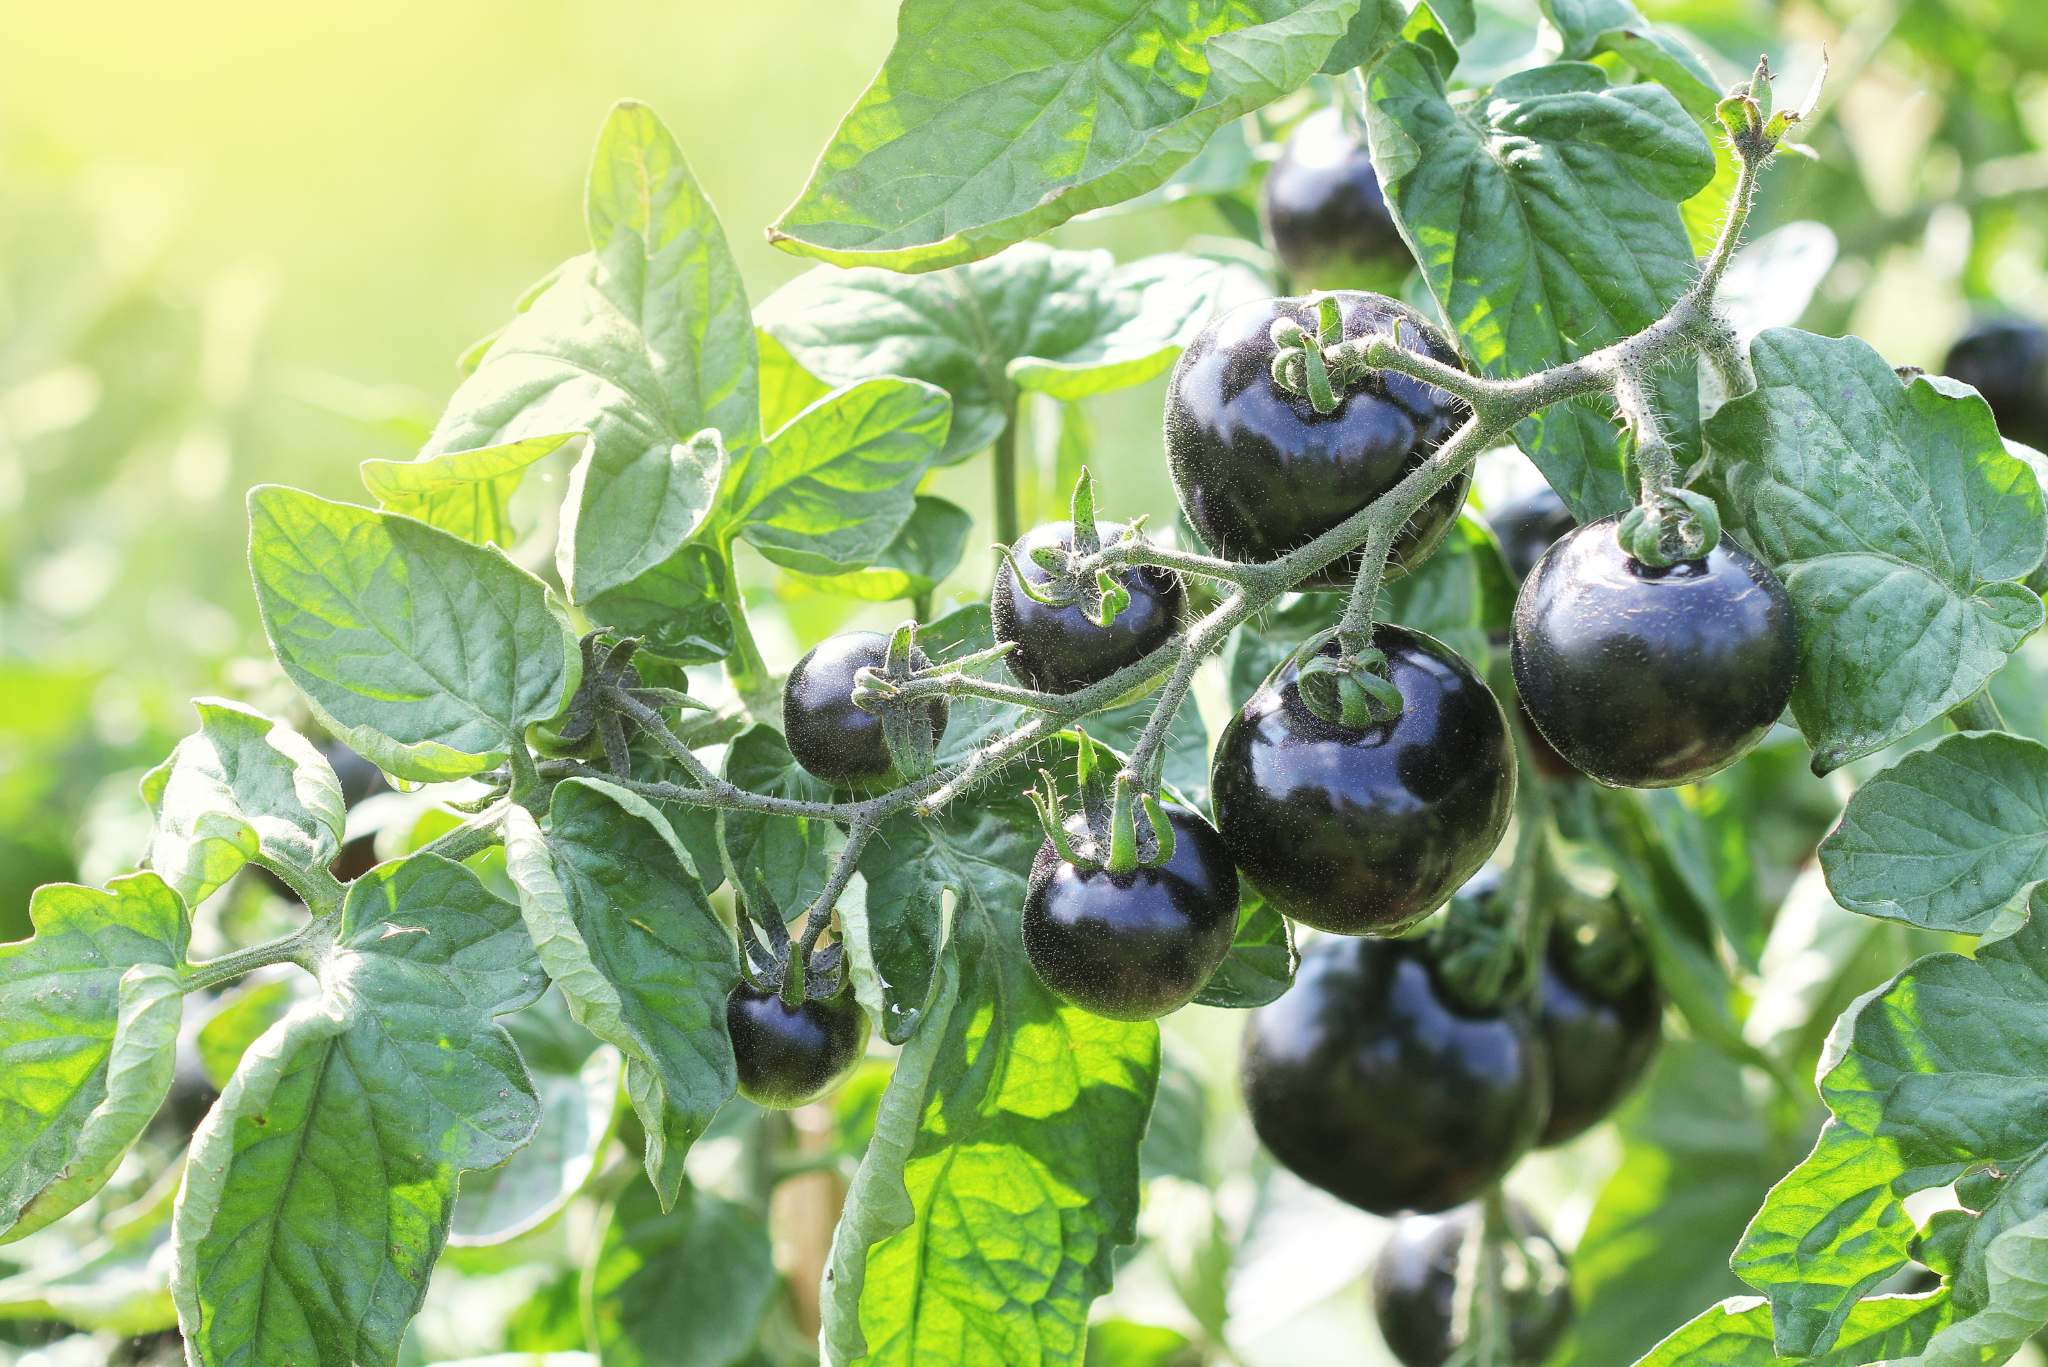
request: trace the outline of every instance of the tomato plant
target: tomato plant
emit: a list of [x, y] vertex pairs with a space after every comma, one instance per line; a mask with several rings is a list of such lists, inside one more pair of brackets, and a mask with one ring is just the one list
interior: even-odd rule
[[[645, 104], [619, 103], [601, 127], [583, 204], [588, 240], [460, 360], [461, 378], [414, 458], [365, 461], [362, 498], [261, 483], [246, 496], [247, 564], [278, 687], [197, 701], [198, 726], [142, 777], [136, 841], [107, 877], [37, 887], [25, 936], [0, 946], [0, 1241], [0, 1319], [129, 1336], [128, 1359], [227, 1364], [425, 1362], [435, 1312], [500, 1277], [489, 1347], [631, 1364], [1155, 1364], [1294, 1360], [1247, 1325], [1249, 1269], [1292, 1239], [1299, 1282], [1344, 1272], [1356, 1295], [1339, 1362], [1699, 1364], [2003, 1363], [2048, 1325], [2048, 917], [2048, 712], [2041, 700], [2044, 341], [2032, 321], [1978, 326], [1934, 375], [1800, 322], [1835, 254], [1755, 231], [1786, 163], [1851, 161], [1825, 79], [1794, 98], [1764, 60], [1736, 79], [1630, 5], [1306, 0], [1069, 6], [903, 0], [899, 41], [769, 238], [815, 266], [756, 305], [682, 144]], [[1124, 263], [1065, 234], [1192, 201], [1224, 229]], [[2009, 203], [2048, 187], [2009, 166], [1958, 191], [1987, 245], [1972, 280], [2008, 279]], [[1164, 408], [1139, 448], [1090, 440], [1083, 403], [1157, 380]], [[1935, 6], [1897, 5], [1881, 34], [1960, 66]], [[2016, 106], [1942, 130], [1945, 163], [2031, 126]], [[971, 494], [985, 480], [993, 556], [970, 558]], [[1224, 1076], [1187, 1062], [1191, 1039], [1236, 1043]], [[2022, 13], [1998, 42], [2029, 60], [2048, 44]], [[1146, 479], [1178, 501], [1179, 521], [1134, 506]], [[1935, 214], [1879, 220], [1874, 253]]]

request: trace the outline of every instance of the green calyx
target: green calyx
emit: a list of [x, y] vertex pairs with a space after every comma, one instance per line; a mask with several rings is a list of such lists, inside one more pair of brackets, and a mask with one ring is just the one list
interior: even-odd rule
[[[1012, 547], [995, 547], [1009, 564], [1015, 590], [1030, 601], [1052, 607], [1078, 606], [1089, 622], [1106, 629], [1130, 604], [1130, 594], [1119, 575], [1107, 566], [1096, 566], [1091, 574], [1083, 571], [1086, 562], [1100, 553], [1104, 546], [1096, 517], [1094, 481], [1084, 466], [1076, 482], [1071, 501], [1071, 546], [1064, 550], [1049, 545], [1031, 551], [1032, 562], [1049, 577], [1039, 583], [1026, 574]], [[1122, 545], [1139, 539], [1142, 517], [1123, 528], [1114, 544]]]
[[1385, 653], [1370, 647], [1345, 657], [1321, 654], [1319, 643], [1310, 643], [1315, 650], [1298, 668], [1297, 688], [1307, 708], [1321, 720], [1353, 730], [1365, 730], [1387, 724], [1400, 716], [1404, 706], [1400, 693], [1388, 676]]
[[[1313, 334], [1296, 319], [1282, 318], [1274, 322], [1269, 333], [1277, 349], [1270, 368], [1274, 383], [1285, 392], [1306, 398], [1319, 415], [1334, 412], [1348, 391], [1363, 382], [1373, 369], [1366, 360], [1372, 338], [1345, 339], [1340, 304], [1332, 294], [1314, 296], [1315, 324]], [[1398, 320], [1393, 340], [1398, 344]]]
[[774, 908], [749, 900], [740, 907], [739, 921], [743, 951], [740, 962], [741, 978], [756, 991], [775, 993], [788, 1006], [795, 1007], [806, 1001], [832, 998], [845, 989], [850, 977], [842, 943], [837, 942], [811, 952], [807, 959], [791, 939]]
[[1703, 559], [1718, 543], [1722, 530], [1719, 509], [1712, 498], [1695, 491], [1675, 487], [1653, 494], [1623, 517], [1615, 532], [1622, 549], [1637, 562], [1656, 569]]
[[1808, 150], [1786, 140], [1793, 125], [1810, 119], [1818, 105], [1820, 91], [1828, 73], [1828, 60], [1823, 50], [1820, 68], [1806, 103], [1797, 110], [1773, 110], [1772, 85], [1774, 78], [1767, 56], [1761, 58], [1750, 80], [1734, 87], [1716, 106], [1717, 118], [1735, 146], [1748, 160], [1760, 161], [1787, 147], [1804, 152]]
[[[1057, 784], [1049, 770], [1040, 769], [1038, 783], [1028, 792], [1046, 836], [1062, 860], [1082, 869], [1124, 874], [1165, 865], [1174, 855], [1176, 836], [1155, 793], [1137, 791], [1132, 775], [1120, 770], [1111, 777], [1104, 776], [1106, 766], [1093, 741], [1078, 731], [1080, 742], [1076, 770], [1083, 808], [1078, 823], [1066, 818]], [[1146, 819], [1142, 829], [1136, 819], [1141, 811]]]

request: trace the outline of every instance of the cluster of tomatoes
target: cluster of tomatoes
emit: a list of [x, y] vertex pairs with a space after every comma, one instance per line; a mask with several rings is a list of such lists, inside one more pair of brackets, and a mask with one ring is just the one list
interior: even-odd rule
[[[1429, 939], [1407, 933], [1453, 899], [1502, 896], [1486, 867], [1513, 814], [1517, 752], [1503, 705], [1464, 658], [1428, 635], [1382, 623], [1352, 661], [1334, 633], [1312, 640], [1242, 703], [1219, 737], [1212, 760], [1213, 821], [1178, 803], [1132, 804], [1049, 820], [1023, 905], [1023, 946], [1044, 985], [1078, 1007], [1116, 1020], [1154, 1019], [1193, 1001], [1231, 949], [1244, 883], [1290, 921], [1318, 931], [1287, 994], [1253, 1013], [1244, 1044], [1243, 1097], [1257, 1133], [1276, 1159], [1308, 1181], [1369, 1212], [1407, 1216], [1381, 1262], [1375, 1292], [1387, 1338], [1405, 1363], [1439, 1363], [1450, 1352], [1452, 1287], [1477, 1198], [1531, 1147], [1569, 1140], [1605, 1115], [1640, 1075], [1658, 1041], [1662, 1001], [1648, 971], [1588, 973], [1572, 926], [1559, 924], [1530, 993], [1495, 1002], [1464, 1000]], [[1631, 556], [1612, 516], [1578, 527], [1553, 496], [1502, 511], [1499, 530], [1522, 586], [1510, 638], [1514, 678], [1533, 746], [1549, 765], [1620, 787], [1689, 783], [1734, 762], [1774, 724], [1791, 694], [1797, 646], [1787, 594], [1772, 572], [1725, 535], [1666, 566]], [[1464, 403], [1424, 382], [1389, 370], [1353, 377], [1327, 412], [1282, 381], [1287, 337], [1319, 336], [1320, 302], [1335, 298], [1345, 338], [1384, 336], [1448, 366], [1463, 365], [1453, 345], [1414, 309], [1381, 294], [1351, 289], [1248, 303], [1206, 326], [1171, 375], [1164, 421], [1165, 450], [1183, 512], [1214, 555], [1263, 563], [1303, 546], [1386, 495], [1467, 420]], [[1088, 587], [1087, 555], [1128, 529], [1063, 522], [1037, 528], [1012, 546], [993, 583], [992, 620], [1018, 682], [1066, 695], [1100, 682], [1165, 646], [1183, 626], [1189, 595], [1175, 572], [1150, 565], [1117, 569], [1113, 612]], [[1269, 175], [1264, 215], [1282, 261], [1295, 274], [1320, 279], [1400, 248], [1368, 159], [1332, 113], [1307, 122]], [[860, 670], [884, 670], [887, 638], [853, 631], [821, 643], [788, 678], [784, 724], [792, 755], [813, 776], [858, 791], [905, 778], [882, 717], [852, 700]], [[744, 1093], [772, 1105], [809, 1100], [852, 1066], [866, 1033], [847, 995], [785, 1006], [774, 992], [742, 985], [730, 1012]], [[1510, 1288], [1517, 1350], [1540, 1358], [1569, 1314], [1561, 1279], [1530, 1276]], [[1395, 540], [1387, 574], [1411, 571], [1437, 546], [1466, 503], [1469, 470], [1427, 499]], [[1372, 673], [1384, 710], [1336, 715], [1303, 685], [1318, 655]], [[1298, 587], [1347, 589], [1360, 569], [1357, 555], [1338, 558]], [[1512, 1243], [1522, 1261], [1552, 1245], [1517, 1212]], [[928, 703], [934, 737], [947, 725], [946, 703]]]

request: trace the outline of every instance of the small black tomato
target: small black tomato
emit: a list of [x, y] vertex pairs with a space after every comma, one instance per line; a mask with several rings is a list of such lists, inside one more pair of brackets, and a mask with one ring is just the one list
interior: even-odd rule
[[1413, 261], [1391, 215], [1366, 145], [1348, 128], [1340, 111], [1327, 107], [1304, 118], [1287, 138], [1264, 183], [1261, 196], [1262, 214], [1277, 257], [1297, 284], [1318, 290], [1390, 283], [1388, 277], [1412, 269]]
[[[1308, 398], [1281, 389], [1271, 373], [1278, 347], [1270, 332], [1277, 319], [1292, 318], [1313, 334], [1317, 311], [1309, 298], [1281, 298], [1248, 303], [1207, 324], [1180, 357], [1170, 379], [1164, 422], [1167, 455], [1181, 507], [1206, 544], [1220, 556], [1246, 562], [1269, 561], [1335, 527], [1393, 487], [1452, 434], [1468, 415], [1462, 402], [1413, 378], [1382, 371], [1345, 393], [1332, 413], [1318, 414]], [[1394, 333], [1412, 351], [1453, 366], [1462, 364], [1450, 343], [1414, 309], [1379, 294], [1336, 292], [1347, 339]], [[1390, 570], [1419, 564], [1440, 541], [1462, 506], [1470, 481], [1468, 469], [1419, 508], [1395, 543]], [[1348, 587], [1359, 562], [1356, 554], [1341, 558], [1305, 582], [1304, 588]]]
[[[849, 631], [828, 638], [800, 659], [787, 678], [783, 700], [785, 739], [794, 758], [810, 774], [837, 787], [856, 788], [886, 784], [900, 775], [888, 744], [882, 718], [857, 706], [852, 699], [856, 672], [862, 668], [884, 668], [889, 638], [872, 631]], [[949, 713], [948, 702], [939, 697], [928, 704], [934, 741], [943, 736]], [[927, 668], [930, 662], [921, 651], [912, 650], [913, 668]]]
[[792, 1008], [775, 992], [740, 982], [727, 995], [726, 1021], [734, 1052], [740, 1093], [759, 1105], [787, 1109], [807, 1104], [835, 1088], [861, 1058], [868, 1035], [868, 1020], [849, 989], [828, 998], [806, 1000]]
[[1977, 389], [1991, 406], [2003, 435], [2036, 448], [2048, 448], [2048, 329], [2023, 319], [2001, 319], [1974, 324], [1954, 345], [1944, 362], [1944, 373]]
[[1049, 840], [1043, 844], [1031, 868], [1023, 913], [1023, 940], [1032, 968], [1049, 989], [1093, 1014], [1116, 1020], [1150, 1020], [1179, 1009], [1195, 997], [1227, 955], [1235, 933], [1239, 904], [1237, 875], [1218, 833], [1202, 816], [1174, 805], [1162, 808], [1175, 837], [1171, 857], [1162, 865], [1115, 874], [1104, 868], [1082, 868], [1063, 859]]
[[1296, 661], [1285, 663], [1232, 717], [1218, 741], [1212, 766], [1213, 802], [1222, 836], [1241, 873], [1285, 916], [1318, 929], [1349, 935], [1395, 931], [1437, 910], [1484, 862], [1506, 830], [1513, 802], [1514, 762], [1503, 708], [1463, 659], [1431, 637], [1381, 624], [1372, 637], [1404, 706], [1397, 719], [1359, 731], [1321, 719], [1300, 696]]
[[[1377, 1258], [1372, 1284], [1372, 1303], [1384, 1342], [1403, 1367], [1445, 1367], [1457, 1346], [1457, 1296], [1460, 1265], [1465, 1244], [1479, 1234], [1481, 1222], [1476, 1207], [1466, 1206], [1439, 1216], [1410, 1216], [1399, 1221]], [[1569, 1327], [1573, 1312], [1566, 1259], [1555, 1243], [1518, 1204], [1508, 1204], [1508, 1225], [1519, 1245], [1502, 1250], [1502, 1277], [1508, 1316], [1508, 1342], [1513, 1362], [1520, 1367], [1534, 1367], [1548, 1359]]]
[[1545, 739], [1571, 764], [1602, 783], [1618, 787], [1662, 787], [1694, 782], [1734, 762], [1758, 742], [1783, 712], [1796, 680], [1798, 641], [1789, 597], [1775, 573], [1724, 534], [1706, 557], [1660, 569], [1637, 562], [1619, 545], [1611, 516], [1579, 528], [1551, 548], [1523, 584], [1514, 612], [1511, 649], [1514, 677], [1527, 713]]
[[1550, 546], [1576, 528], [1578, 524], [1561, 498], [1547, 485], [1540, 490], [1488, 511], [1486, 520], [1500, 542], [1505, 559], [1517, 582], [1524, 580]]
[[[1039, 602], [1017, 589], [1011, 559], [1034, 586], [1045, 586], [1053, 576], [1032, 560], [1032, 552], [1048, 548], [1071, 550], [1074, 526], [1068, 521], [1039, 526], [1019, 540], [997, 570], [991, 603], [996, 640], [1018, 644], [1005, 661], [1022, 684], [1044, 692], [1069, 694], [1104, 679], [1163, 645], [1177, 630], [1185, 602], [1184, 586], [1174, 572], [1155, 566], [1134, 566], [1115, 571], [1130, 600], [1107, 626], [1098, 626], [1079, 603], [1056, 606]], [[1126, 530], [1118, 523], [1099, 523], [1100, 539], [1112, 542]]]
[[1620, 982], [1600, 982], [1582, 968], [1567, 931], [1563, 927], [1553, 933], [1543, 964], [1535, 1017], [1550, 1063], [1552, 1107], [1538, 1146], [1548, 1147], [1571, 1140], [1607, 1116], [1643, 1076], [1661, 1042], [1663, 998], [1653, 974], [1638, 961]]
[[1549, 1104], [1542, 1044], [1518, 1006], [1486, 1011], [1463, 1008], [1446, 989], [1426, 941], [1331, 937], [1311, 944], [1303, 953], [1295, 982], [1281, 998], [1251, 1013], [1243, 1046], [1242, 1085], [1246, 1107], [1261, 1141], [1277, 1160], [1305, 1180], [1365, 1210], [1378, 1214], [1446, 1209], [1475, 1198], [1507, 1171], [1538, 1137]]

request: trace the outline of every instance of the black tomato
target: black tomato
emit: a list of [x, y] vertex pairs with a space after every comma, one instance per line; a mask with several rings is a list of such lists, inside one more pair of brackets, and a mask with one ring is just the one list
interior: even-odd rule
[[1372, 1214], [1442, 1211], [1475, 1198], [1509, 1169], [1537, 1138], [1549, 1106], [1542, 1044], [1519, 1007], [1481, 1011], [1461, 1007], [1445, 986], [1425, 941], [1328, 937], [1305, 949], [1294, 984], [1281, 998], [1252, 1012], [1243, 1043], [1242, 1084], [1246, 1107], [1261, 1141], [1277, 1160], [1303, 1179]]
[[1991, 406], [2003, 435], [2037, 448], [2048, 448], [2048, 330], [2032, 322], [2016, 318], [1982, 322], [1969, 329], [1953, 346], [1944, 364], [1944, 373], [1977, 389]]
[[1488, 512], [1486, 520], [1500, 542], [1506, 562], [1518, 583], [1526, 577], [1550, 546], [1576, 528], [1578, 524], [1561, 498], [1547, 485], [1539, 490]]
[[[884, 668], [888, 639], [878, 632], [849, 631], [828, 638], [800, 659], [787, 678], [784, 693], [784, 724], [786, 741], [793, 756], [808, 773], [837, 787], [854, 788], [885, 784], [901, 776], [889, 747], [882, 718], [855, 705], [852, 698], [855, 672], [864, 667]], [[943, 736], [950, 709], [945, 699], [934, 699], [928, 706], [934, 741]], [[921, 651], [913, 651], [913, 667], [924, 668], [930, 664]]]
[[808, 1000], [792, 1008], [774, 991], [758, 989], [742, 981], [727, 996], [726, 1021], [734, 1052], [740, 1093], [753, 1102], [767, 1107], [792, 1108], [809, 1103], [833, 1089], [860, 1060], [867, 1041], [868, 1021], [849, 989], [829, 998]]
[[1276, 254], [1296, 284], [1320, 290], [1385, 282], [1390, 274], [1411, 268], [1414, 262], [1395, 224], [1365, 144], [1349, 130], [1337, 109], [1322, 109], [1304, 118], [1287, 138], [1264, 183], [1261, 198], [1262, 215]]
[[[1137, 566], [1115, 571], [1131, 599], [1106, 628], [1095, 624], [1080, 605], [1055, 606], [1039, 603], [1018, 590], [1008, 558], [997, 569], [990, 605], [997, 641], [1017, 643], [1005, 661], [1021, 683], [1040, 691], [1063, 694], [1078, 691], [1139, 660], [1169, 640], [1177, 630], [1185, 602], [1183, 584], [1174, 572], [1155, 566]], [[1012, 547], [1015, 560], [1033, 586], [1045, 585], [1052, 576], [1030, 559], [1033, 550], [1071, 547], [1072, 523], [1060, 522], [1037, 527]], [[1100, 523], [1097, 530], [1106, 542], [1124, 531], [1120, 524]]]
[[1644, 1075], [1661, 1042], [1663, 998], [1653, 974], [1639, 963], [1622, 982], [1600, 982], [1580, 967], [1575, 946], [1561, 927], [1551, 938], [1542, 971], [1535, 1017], [1550, 1061], [1551, 1109], [1538, 1146], [1557, 1145], [1576, 1137], [1607, 1116]]
[[[1444, 1367], [1457, 1347], [1458, 1276], [1464, 1245], [1478, 1235], [1481, 1221], [1477, 1208], [1469, 1206], [1438, 1216], [1411, 1216], [1398, 1222], [1378, 1257], [1372, 1281], [1372, 1302], [1382, 1338], [1402, 1367]], [[1573, 1309], [1564, 1254], [1519, 1205], [1509, 1203], [1507, 1221], [1520, 1247], [1503, 1249], [1502, 1277], [1508, 1316], [1508, 1343], [1514, 1363], [1534, 1367], [1548, 1359], [1570, 1325]]]
[[1435, 911], [1482, 865], [1505, 831], [1513, 804], [1514, 762], [1503, 708], [1463, 659], [1430, 637], [1381, 624], [1372, 643], [1388, 657], [1388, 675], [1404, 702], [1400, 716], [1385, 725], [1356, 731], [1315, 716], [1299, 693], [1297, 664], [1286, 663], [1233, 715], [1218, 742], [1212, 766], [1213, 802], [1220, 832], [1238, 868], [1278, 911], [1303, 924], [1344, 935], [1395, 931]]
[[1098, 1016], [1120, 1020], [1151, 1020], [1185, 1006], [1204, 986], [1227, 954], [1235, 934], [1239, 903], [1237, 875], [1218, 833], [1202, 816], [1174, 805], [1163, 809], [1176, 838], [1171, 856], [1163, 865], [1115, 875], [1104, 868], [1084, 869], [1062, 859], [1050, 841], [1044, 842], [1031, 868], [1023, 913], [1023, 940], [1032, 968], [1045, 985], [1066, 1000]]
[[1610, 787], [1665, 787], [1697, 781], [1734, 762], [1758, 742], [1785, 709], [1796, 678], [1798, 642], [1789, 596], [1775, 574], [1725, 534], [1705, 558], [1660, 569], [1638, 563], [1621, 549], [1612, 516], [1586, 525], [1555, 544], [1524, 582], [1516, 604], [1511, 637], [1513, 672], [1522, 701], [1541, 735], [1573, 766]]
[[[1330, 414], [1317, 414], [1308, 398], [1283, 391], [1270, 374], [1277, 347], [1269, 332], [1276, 319], [1291, 317], [1313, 331], [1316, 311], [1308, 298], [1282, 298], [1248, 303], [1209, 323], [1182, 354], [1171, 375], [1164, 420], [1166, 449], [1180, 504], [1196, 531], [1216, 554], [1244, 562], [1268, 561], [1329, 531], [1387, 491], [1450, 436], [1468, 415], [1463, 403], [1413, 378], [1382, 371], [1348, 392]], [[1338, 292], [1347, 339], [1390, 333], [1398, 320], [1402, 345], [1449, 365], [1462, 364], [1449, 342], [1415, 310], [1379, 294]], [[1395, 542], [1391, 570], [1417, 565], [1438, 544], [1461, 508], [1470, 482], [1469, 469], [1437, 493], [1414, 515]], [[1349, 586], [1359, 565], [1356, 554], [1341, 558], [1302, 585], [1308, 588]]]

